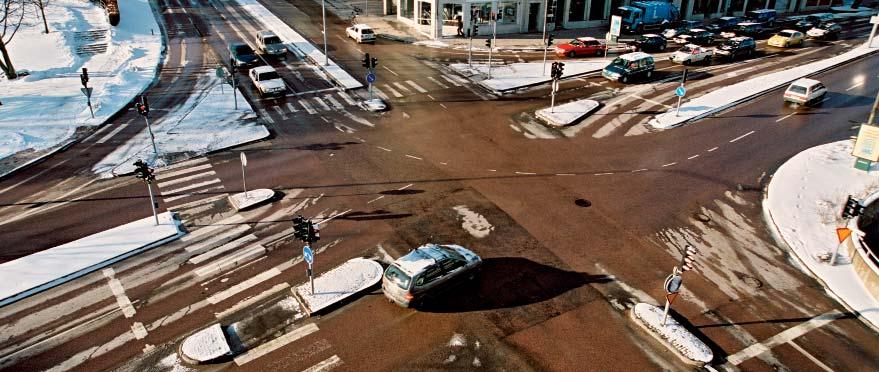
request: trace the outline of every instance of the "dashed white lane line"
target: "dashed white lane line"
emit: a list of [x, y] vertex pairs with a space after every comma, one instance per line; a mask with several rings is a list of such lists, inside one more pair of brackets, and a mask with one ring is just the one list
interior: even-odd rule
[[515, 174], [522, 175], [536, 175], [536, 173], [530, 172], [522, 172], [516, 171]]
[[120, 125], [112, 131], [97, 141], [95, 142], [98, 143], [104, 143], [117, 134], [126, 127], [128, 126], [127, 122], [126, 124], [122, 124]]
[[309, 323], [290, 332], [284, 335], [250, 350], [244, 354], [234, 358], [234, 361], [236, 365], [240, 366], [263, 356], [283, 346], [293, 342], [319, 330], [318, 326], [313, 323]]
[[281, 116], [283, 120], [286, 120], [287, 118], [286, 114], [284, 112], [280, 106], [272, 106], [276, 113]]
[[238, 303], [232, 307], [219, 313], [215, 313], [216, 319], [221, 319], [227, 316], [235, 313], [242, 309], [250, 306], [281, 291], [290, 287], [290, 285], [286, 282], [277, 285], [255, 296], [249, 298]]
[[673, 163], [668, 163], [661, 166], [663, 167], [667, 167], [672, 166], [677, 164], [677, 162], [671, 162]]
[[299, 101], [300, 105], [306, 110], [308, 114], [316, 114], [317, 111], [304, 99], [300, 100]]
[[753, 130], [749, 132], [733, 139], [728, 142], [733, 143], [750, 135], [754, 133], [755, 131], [754, 132]]
[[791, 341], [804, 334], [810, 331], [825, 325], [846, 315], [836, 310], [835, 310], [829, 312], [815, 317], [806, 322], [797, 325], [787, 329], [761, 342], [751, 345], [727, 358], [727, 362], [733, 365], [738, 365], [745, 361], [750, 359], [770, 350], [774, 347]]
[[323, 100], [316, 96], [312, 98], [314, 99], [313, 100], [319, 104], [323, 109], [327, 111], [331, 110], [330, 106], [327, 105]]
[[436, 99], [432, 96], [428, 94], [427, 97], [431, 98], [430, 99], [435, 101]]
[[714, 147], [712, 148], [707, 150], [707, 152], [712, 152], [718, 149], [718, 147]]
[[455, 86], [460, 87], [461, 85], [460, 83], [449, 77], [445, 75], [440, 75], [442, 78]]
[[415, 156], [407, 154], [405, 156], [409, 158], [420, 160], [424, 160], [422, 158]]
[[93, 138], [96, 137], [108, 129], [113, 126], [110, 124], [108, 124], [103, 126], [94, 132], [85, 139], [84, 138], [83, 142], [87, 142]]
[[797, 113], [793, 113], [786, 115], [776, 120], [775, 122], [779, 122], [784, 120], [796, 114]]
[[356, 103], [346, 92], [340, 91], [336, 93], [348, 104], [351, 105], [355, 105]]
[[497, 172], [497, 170], [495, 169], [488, 169], [489, 172]]
[[386, 84], [385, 83], [385, 88], [389, 90], [394, 97], [399, 98], [404, 96], [401, 94], [390, 85]]
[[444, 104], [440, 103], [439, 105], [445, 109], [448, 109]]
[[366, 203], [366, 204], [370, 204], [381, 199], [385, 197], [386, 196], [382, 195], [377, 197], [376, 198], [371, 200]]
[[330, 120], [323, 116], [319, 117], [326, 123], [330, 123]]
[[646, 171], [649, 169], [643, 168], [641, 169], [632, 170], [631, 172], [634, 173]]
[[687, 160], [691, 160], [699, 157], [701, 155], [697, 154], [695, 155], [693, 155], [687, 158]]
[[448, 163], [444, 162], [440, 162], [441, 165], [448, 165]]
[[449, 87], [438, 80], [432, 76], [428, 76], [427, 78], [432, 82], [438, 85], [443, 89], [448, 89]]
[[343, 363], [340, 357], [333, 355], [333, 356], [312, 366], [302, 372], [322, 372], [327, 371], [334, 368]]
[[291, 102], [287, 102], [286, 105], [287, 108], [290, 113], [295, 113], [299, 111], [299, 110], [294, 107]]
[[592, 174], [595, 176], [611, 175], [614, 173], [610, 172], [605, 172], [603, 173], [598, 173]]
[[378, 148], [387, 152], [391, 152], [392, 150], [389, 149], [381, 146], [375, 146]]
[[377, 95], [381, 98], [386, 101], [390, 101], [390, 97], [388, 96], [377, 87], [378, 86], [373, 85], [372, 88], [374, 91], [376, 95]]
[[575, 176], [575, 174], [571, 173], [557, 173], [554, 175], [559, 176]]
[[862, 81], [846, 89], [846, 91], [849, 91], [856, 88], [861, 86], [864, 85], [864, 82]]
[[399, 191], [405, 190], [406, 189], [414, 185], [410, 183], [410, 184], [404, 186], [397, 189]]
[[384, 69], [390, 72], [396, 76], [400, 76], [398, 74], [387, 67], [386, 66], [382, 66]]
[[144, 339], [147, 335], [148, 333], [146, 329], [142, 323], [140, 322], [135, 322], [132, 326], [132, 331], [136, 339], [141, 340], [139, 339]]

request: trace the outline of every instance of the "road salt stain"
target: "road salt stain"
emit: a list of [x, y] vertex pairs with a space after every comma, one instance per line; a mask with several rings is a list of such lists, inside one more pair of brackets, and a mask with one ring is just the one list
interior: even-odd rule
[[462, 227], [472, 235], [477, 238], [483, 238], [489, 235], [489, 234], [494, 228], [483, 215], [477, 213], [470, 210], [465, 205], [460, 205], [452, 208], [459, 213], [463, 220]]

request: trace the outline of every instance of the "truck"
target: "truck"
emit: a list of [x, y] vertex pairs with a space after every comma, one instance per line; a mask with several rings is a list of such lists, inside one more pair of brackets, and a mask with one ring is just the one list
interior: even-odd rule
[[673, 3], [662, 1], [634, 1], [630, 5], [618, 7], [617, 12], [622, 18], [622, 27], [625, 32], [630, 33], [641, 33], [648, 30], [661, 30], [673, 27], [680, 21], [680, 13]]

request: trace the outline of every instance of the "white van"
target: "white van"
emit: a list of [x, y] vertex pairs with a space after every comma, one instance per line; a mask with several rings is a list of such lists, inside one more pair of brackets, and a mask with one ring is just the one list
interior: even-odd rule
[[827, 92], [826, 87], [819, 81], [812, 79], [802, 78], [793, 82], [786, 90], [784, 94], [784, 101], [804, 105], [811, 105], [819, 102], [823, 99]]

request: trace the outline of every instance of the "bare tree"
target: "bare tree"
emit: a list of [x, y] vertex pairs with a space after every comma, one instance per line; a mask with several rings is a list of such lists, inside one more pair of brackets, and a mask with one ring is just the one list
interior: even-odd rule
[[0, 0], [0, 57], [3, 57], [0, 61], [0, 67], [9, 79], [15, 79], [17, 74], [13, 65], [8, 51], [6, 45], [10, 43], [12, 39], [21, 26], [25, 15], [25, 0]]
[[48, 34], [49, 32], [47, 21], [45, 15], [45, 7], [49, 5], [49, 0], [34, 0], [33, 2], [40, 12], [40, 14], [44, 24], [45, 33]]

